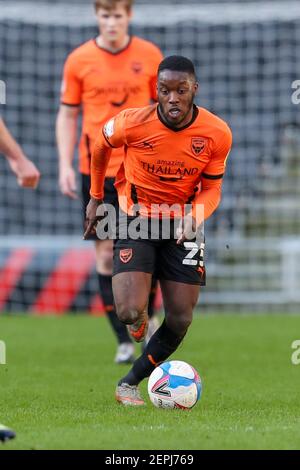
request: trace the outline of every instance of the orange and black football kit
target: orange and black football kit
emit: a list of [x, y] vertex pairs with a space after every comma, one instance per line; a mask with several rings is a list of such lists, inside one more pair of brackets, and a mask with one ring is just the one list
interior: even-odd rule
[[[191, 205], [190, 213], [196, 219], [198, 226], [212, 214], [219, 204], [221, 197], [222, 180], [225, 170], [226, 162], [232, 143], [231, 131], [225, 122], [204, 108], [194, 106], [192, 119], [189, 124], [180, 129], [170, 127], [165, 123], [158, 105], [153, 105], [138, 109], [124, 110], [105, 124], [97, 139], [92, 157], [91, 172], [91, 195], [100, 201], [104, 195], [104, 181], [112, 149], [125, 146], [125, 157], [117, 176], [115, 185], [117, 189], [122, 212], [118, 222], [120, 226], [126, 213], [130, 222], [134, 217], [163, 219], [171, 215], [173, 225], [183, 215], [187, 204]], [[205, 269], [203, 259], [204, 241], [195, 246], [196, 239], [177, 246], [175, 237], [171, 235], [170, 240], [137, 239], [123, 238], [119, 237], [115, 242], [114, 273], [130, 271], [138, 271], [156, 273], [159, 279], [164, 279], [203, 285], [205, 281]], [[159, 207], [159, 213], [153, 212], [153, 205]], [[178, 208], [170, 214], [169, 206]]]

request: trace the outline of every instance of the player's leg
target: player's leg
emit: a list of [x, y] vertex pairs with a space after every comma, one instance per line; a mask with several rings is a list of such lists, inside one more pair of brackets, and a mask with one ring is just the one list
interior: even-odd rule
[[134, 359], [134, 346], [125, 325], [120, 321], [116, 313], [112, 288], [112, 277], [113, 255], [113, 242], [110, 240], [102, 240], [104, 241], [97, 240], [95, 244], [96, 246], [96, 256], [97, 272], [99, 285], [99, 289], [105, 309], [106, 314], [118, 342], [118, 346], [115, 358], [115, 363], [131, 363]]
[[158, 257], [160, 262], [157, 268], [157, 272], [160, 282], [162, 290], [165, 312], [165, 318], [163, 323], [151, 339], [142, 357], [135, 362], [132, 371], [139, 381], [148, 376], [157, 364], [167, 359], [177, 348], [182, 341], [192, 320], [193, 310], [197, 302], [200, 290], [200, 286], [205, 286], [204, 245], [204, 239], [200, 235], [198, 239], [181, 245], [177, 245], [177, 240], [173, 239], [161, 245]]
[[165, 318], [161, 326], [151, 338], [143, 353], [135, 362], [132, 368], [128, 374], [120, 380], [119, 386], [126, 383], [131, 386], [137, 386], [144, 378], [148, 377], [158, 364], [165, 361], [178, 347], [181, 343], [192, 321], [193, 311], [198, 299], [201, 286], [182, 283], [166, 280], [161, 280], [161, 285], [165, 309], [166, 313]]
[[[121, 321], [129, 325], [132, 334], [136, 340], [142, 341], [147, 329], [148, 323], [148, 305], [153, 273], [155, 267], [156, 257], [156, 245], [150, 241], [140, 240], [132, 240], [128, 238], [116, 240], [114, 248], [114, 265], [113, 288], [115, 302], [118, 315]], [[116, 393], [116, 400], [126, 405], [142, 405], [145, 403], [140, 396], [138, 388], [127, 384], [125, 385], [117, 386]], [[122, 216], [118, 221], [122, 225]], [[127, 220], [123, 223], [127, 224]]]
[[113, 276], [113, 291], [117, 314], [121, 322], [122, 322], [128, 326], [131, 336], [138, 342], [142, 342], [146, 335], [148, 327], [148, 308], [149, 296], [151, 288], [152, 278], [152, 274], [144, 272], [132, 272], [122, 272]]
[[[135, 217], [128, 217], [120, 210], [118, 221], [118, 228], [117, 233], [120, 238], [116, 239], [114, 245], [113, 293], [118, 316], [121, 321], [128, 325], [128, 329], [133, 339], [137, 342], [142, 342], [146, 336], [149, 320], [148, 315], [149, 299], [152, 283], [152, 279], [156, 261], [156, 243], [145, 238], [130, 238], [130, 230], [132, 230], [131, 222], [136, 222]], [[142, 218], [143, 230], [147, 234], [148, 227], [147, 220]]]
[[[134, 346], [131, 339], [128, 334], [126, 326], [120, 322], [116, 314], [114, 305], [112, 289], [113, 241], [109, 240], [98, 240], [97, 236], [93, 236], [89, 239], [95, 240], [96, 250], [96, 258], [98, 282], [100, 295], [103, 301], [107, 317], [118, 342], [115, 358], [115, 363], [132, 363], [134, 359]], [[84, 219], [85, 221], [85, 213], [87, 205], [90, 199], [90, 175], [82, 175], [82, 202]], [[113, 184], [113, 179], [111, 178], [105, 180], [105, 202], [117, 205], [117, 194]]]
[[117, 390], [122, 391], [122, 400], [118, 400], [124, 404], [144, 404], [142, 399], [135, 403], [126, 400], [133, 389], [138, 394], [138, 385], [144, 378], [148, 377], [158, 364], [165, 361], [178, 347], [182, 341], [192, 320], [193, 310], [197, 302], [201, 285], [205, 285], [205, 270], [203, 260], [204, 243], [199, 243], [192, 246], [190, 244], [178, 245], [174, 239], [161, 245], [158, 255], [159, 262], [157, 272], [161, 285], [165, 310], [165, 320], [150, 340], [143, 353], [135, 362], [129, 373], [119, 381]]
[[[135, 327], [131, 332], [135, 338], [140, 334], [140, 338], [145, 335], [148, 322], [148, 314], [147, 314], [149, 295], [151, 287], [152, 274], [141, 272], [124, 272], [118, 274], [113, 277], [113, 289], [115, 302], [118, 315], [121, 321], [127, 324], [131, 328]], [[144, 402], [140, 395], [138, 388], [134, 385], [122, 382], [118, 385], [116, 391], [116, 400], [124, 405], [137, 406], [143, 405]]]

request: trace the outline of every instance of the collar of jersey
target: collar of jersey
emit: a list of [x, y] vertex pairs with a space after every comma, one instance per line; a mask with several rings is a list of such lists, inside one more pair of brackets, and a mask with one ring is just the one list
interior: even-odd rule
[[189, 123], [184, 126], [180, 128], [177, 128], [173, 126], [168, 125], [163, 119], [161, 113], [159, 106], [158, 104], [157, 108], [157, 114], [159, 119], [165, 127], [175, 132], [178, 132], [188, 128], [189, 127], [194, 123], [197, 118], [199, 114], [199, 110], [197, 106], [194, 103], [193, 108], [193, 114], [192, 118]]
[[97, 42], [97, 38], [94, 39], [94, 44], [95, 42], [96, 47], [102, 51], [103, 51], [114, 56], [118, 55], [122, 53], [129, 48], [132, 42], [133, 37], [130, 34], [129, 39], [129, 40], [126, 46], [119, 50], [115, 52], [113, 52], [100, 46], [99, 45]]

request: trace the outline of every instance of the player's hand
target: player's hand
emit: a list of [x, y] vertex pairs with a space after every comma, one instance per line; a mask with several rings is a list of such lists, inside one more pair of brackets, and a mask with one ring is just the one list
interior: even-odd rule
[[86, 239], [91, 235], [95, 235], [96, 233], [96, 228], [99, 221], [102, 217], [97, 215], [98, 209], [99, 207], [103, 205], [103, 201], [92, 198], [91, 198], [87, 207], [86, 212], [86, 219], [87, 225], [83, 238]]
[[75, 170], [70, 166], [70, 167], [61, 168], [60, 170], [59, 179], [59, 186], [61, 191], [63, 195], [70, 197], [72, 199], [78, 199], [77, 191], [76, 176]]
[[177, 245], [183, 244], [184, 242], [188, 240], [192, 240], [196, 237], [196, 233], [197, 227], [196, 220], [190, 215], [188, 215], [181, 219], [181, 221], [179, 226], [177, 230], [177, 235], [178, 239], [177, 241]]
[[12, 170], [15, 174], [19, 185], [24, 188], [28, 188], [35, 189], [38, 185], [40, 178], [40, 173], [36, 167], [33, 162], [32, 162], [26, 157], [24, 156], [16, 161], [10, 161], [10, 166]]

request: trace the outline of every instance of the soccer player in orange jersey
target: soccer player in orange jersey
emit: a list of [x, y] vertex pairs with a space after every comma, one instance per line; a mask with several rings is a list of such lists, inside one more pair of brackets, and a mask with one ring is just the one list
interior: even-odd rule
[[[82, 109], [83, 124], [79, 150], [80, 155], [79, 168], [81, 175], [81, 188], [84, 215], [90, 196], [90, 171], [91, 155], [99, 128], [109, 119], [125, 108], [132, 107], [142, 107], [156, 100], [156, 75], [158, 66], [162, 59], [162, 53], [155, 45], [138, 37], [130, 36], [128, 30], [132, 14], [133, 0], [96, 0], [95, 7], [100, 35], [84, 44], [71, 53], [65, 62], [62, 90], [61, 104], [57, 119], [57, 140], [59, 152], [59, 182], [62, 193], [72, 198], [77, 197], [75, 172], [72, 165], [77, 138], [76, 134], [79, 113]], [[124, 325], [119, 321], [114, 309], [112, 290], [112, 268], [113, 246], [110, 240], [100, 241], [96, 239], [97, 270], [101, 295], [104, 302], [107, 314], [119, 343], [115, 359], [117, 363], [132, 362], [134, 347]], [[105, 181], [105, 201], [114, 204], [118, 203], [117, 193], [114, 187], [115, 177], [124, 157], [124, 149], [121, 147], [113, 152], [107, 169]]]
[[[193, 64], [189, 59], [179, 56], [171, 56], [160, 63], [158, 75], [158, 104], [138, 109], [126, 109], [105, 125], [97, 140], [92, 158], [91, 171], [91, 200], [87, 209], [88, 226], [86, 235], [96, 229], [99, 217], [103, 212], [104, 179], [113, 148], [126, 144], [126, 157], [117, 177], [117, 186], [121, 210], [118, 218], [117, 235], [114, 248], [114, 267], [113, 288], [118, 317], [127, 325], [132, 336], [137, 341], [141, 341], [147, 330], [147, 301], [152, 277], [154, 273], [160, 281], [165, 307], [165, 320], [150, 340], [143, 354], [135, 362], [129, 373], [119, 381], [115, 395], [119, 402], [126, 405], [144, 405], [138, 389], [139, 382], [149, 376], [156, 366], [167, 359], [178, 347], [182, 341], [192, 320], [193, 311], [199, 295], [200, 287], [205, 284], [205, 270], [203, 257], [204, 241], [198, 228], [218, 207], [221, 197], [222, 180], [232, 141], [231, 131], [225, 122], [207, 110], [194, 104], [194, 100], [198, 87]], [[165, 236], [162, 227], [168, 217], [172, 232]], [[132, 234], [132, 230], [138, 223], [141, 229], [139, 238]], [[152, 225], [159, 227], [153, 233]]]
[[25, 155], [23, 151], [19, 145], [12, 136], [0, 116], [0, 153], [3, 153], [7, 159], [11, 169], [16, 176], [18, 183], [21, 187], [33, 189], [37, 187], [40, 178], [40, 174], [34, 163], [29, 160]]

